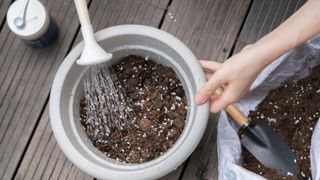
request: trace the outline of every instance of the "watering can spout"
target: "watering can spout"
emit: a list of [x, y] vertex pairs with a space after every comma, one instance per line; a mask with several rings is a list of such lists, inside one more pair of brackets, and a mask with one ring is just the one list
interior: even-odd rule
[[90, 25], [86, 26], [82, 26], [81, 29], [83, 35], [84, 43], [84, 47], [80, 57], [81, 58], [76, 61], [78, 65], [92, 65], [101, 63], [109, 61], [112, 57], [112, 54], [106, 52], [97, 42], [94, 35], [92, 26]]
[[109, 61], [112, 57], [112, 54], [106, 52], [99, 44], [95, 42], [91, 42], [89, 43], [85, 43], [82, 54], [81, 54], [80, 58], [76, 61], [78, 65], [92, 65], [101, 63]]
[[108, 53], [106, 53], [104, 49], [100, 47], [97, 43], [91, 43], [85, 45], [82, 53], [80, 59], [79, 59], [76, 61], [78, 65], [93, 65], [109, 61], [112, 57], [112, 54]]

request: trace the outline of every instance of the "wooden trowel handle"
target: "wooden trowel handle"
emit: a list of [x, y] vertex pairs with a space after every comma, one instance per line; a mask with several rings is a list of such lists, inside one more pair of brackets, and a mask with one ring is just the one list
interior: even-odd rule
[[[233, 119], [240, 127], [247, 126], [249, 124], [249, 120], [248, 119], [240, 109], [234, 104], [231, 104], [229, 105], [224, 109]], [[215, 91], [215, 95], [220, 96], [222, 94], [223, 90], [220, 88], [219, 88]]]

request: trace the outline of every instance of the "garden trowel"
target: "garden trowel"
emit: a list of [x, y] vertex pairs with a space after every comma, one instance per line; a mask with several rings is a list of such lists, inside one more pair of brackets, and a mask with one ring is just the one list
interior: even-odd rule
[[[275, 169], [284, 175], [292, 175], [297, 173], [297, 165], [295, 160], [295, 156], [290, 148], [278, 135], [272, 128], [265, 123], [261, 121], [250, 121], [239, 108], [235, 104], [231, 104], [224, 109], [232, 118], [242, 129], [242, 134], [241, 132], [240, 139], [241, 143], [260, 163], [269, 168]], [[223, 90], [218, 88], [215, 93], [215, 94], [219, 96], [222, 94]]]

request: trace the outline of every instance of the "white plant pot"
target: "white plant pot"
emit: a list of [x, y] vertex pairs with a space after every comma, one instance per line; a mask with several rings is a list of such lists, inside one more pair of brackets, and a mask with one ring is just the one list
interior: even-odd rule
[[100, 45], [114, 56], [112, 63], [116, 62], [121, 58], [131, 54], [139, 55], [145, 57], [156, 60], [157, 62], [174, 69], [182, 83], [188, 100], [188, 113], [186, 123], [183, 132], [172, 148], [158, 158], [148, 162], [137, 164], [127, 164], [121, 163], [107, 157], [94, 147], [86, 135], [80, 123], [79, 110], [79, 103], [82, 91], [82, 85], [81, 80], [84, 73], [88, 70], [88, 66], [80, 66], [75, 63], [80, 55], [83, 47], [83, 43], [78, 44], [68, 55], [60, 67], [56, 75], [52, 86], [50, 98], [50, 118], [53, 131], [55, 137], [62, 150], [69, 160], [82, 170], [87, 173], [97, 178], [106, 179], [153, 179], [158, 178], [172, 171], [184, 162], [193, 151], [199, 142], [204, 132], [207, 122], [209, 111], [208, 103], [200, 106], [196, 105], [193, 99], [196, 92], [205, 82], [205, 76], [194, 54], [180, 41], [171, 35], [158, 29], [146, 26], [138, 25], [122, 25], [105, 29], [96, 33], [96, 38]]

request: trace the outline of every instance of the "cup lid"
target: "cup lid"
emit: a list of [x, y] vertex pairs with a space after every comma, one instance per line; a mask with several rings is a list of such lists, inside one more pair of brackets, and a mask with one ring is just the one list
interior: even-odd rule
[[32, 40], [37, 38], [43, 35], [44, 34], [49, 23], [48, 21], [49, 17], [49, 15], [44, 6], [37, 0], [29, 0], [25, 14], [25, 26], [21, 29], [18, 28], [14, 23], [14, 19], [22, 15], [25, 3], [25, 0], [16, 0], [9, 8], [7, 14], [7, 22], [10, 29], [16, 34], [22, 38], [28, 40]]

